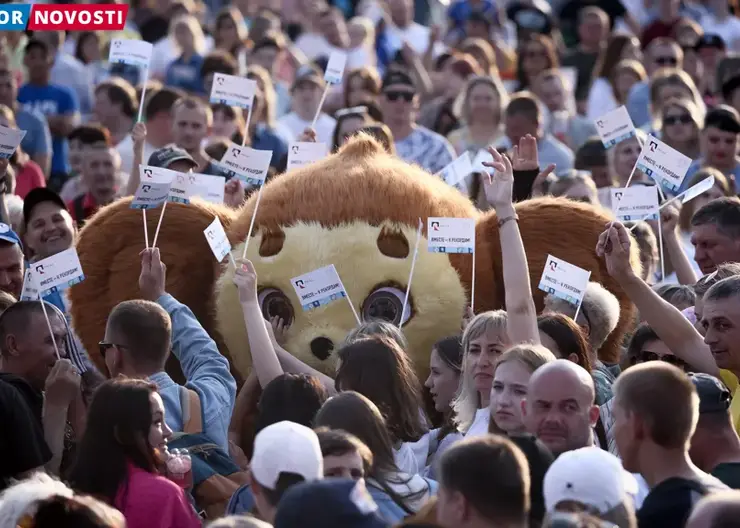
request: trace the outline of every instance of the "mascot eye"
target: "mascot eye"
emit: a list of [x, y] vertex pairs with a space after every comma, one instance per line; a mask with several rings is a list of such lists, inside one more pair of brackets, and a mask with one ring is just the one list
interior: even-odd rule
[[401, 313], [405, 296], [405, 292], [397, 288], [388, 286], [377, 289], [368, 296], [363, 303], [362, 308], [362, 320], [381, 319], [396, 325], [407, 322], [411, 314], [411, 300], [410, 298], [402, 318]]
[[293, 323], [294, 315], [293, 308], [287, 296], [280, 290], [273, 288], [265, 288], [258, 293], [258, 300], [264, 317], [269, 320], [275, 317], [283, 319], [285, 325], [288, 326]]

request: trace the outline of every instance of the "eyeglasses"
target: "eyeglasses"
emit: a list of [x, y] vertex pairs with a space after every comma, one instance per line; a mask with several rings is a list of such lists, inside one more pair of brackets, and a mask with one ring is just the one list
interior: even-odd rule
[[677, 58], [675, 57], [658, 57], [653, 61], [657, 64], [661, 66], [677, 66], [678, 62]]
[[681, 369], [686, 370], [689, 366], [688, 364], [673, 354], [669, 355], [659, 356], [657, 353], [649, 351], [641, 351], [638, 357], [639, 362], [662, 361], [671, 364]]
[[405, 91], [388, 91], [383, 94], [389, 101], [394, 102], [398, 100], [399, 98], [404, 100], [406, 102], [411, 102], [413, 99], [415, 94], [413, 92]]
[[688, 114], [684, 114], [676, 116], [667, 116], [663, 118], [663, 124], [669, 126], [674, 125], [679, 123], [684, 124], [688, 124], [692, 122], [692, 117]]

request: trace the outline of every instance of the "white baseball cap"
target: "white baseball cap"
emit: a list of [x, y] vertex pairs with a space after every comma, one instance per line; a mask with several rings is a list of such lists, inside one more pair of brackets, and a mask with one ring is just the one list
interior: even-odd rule
[[551, 513], [562, 501], [574, 501], [595, 509], [600, 513], [604, 513], [624, 503], [629, 503], [638, 492], [638, 484], [633, 475], [624, 470], [620, 459], [608, 452], [597, 447], [586, 447], [563, 453], [554, 461], [545, 474], [543, 485], [543, 492], [546, 511]]
[[301, 476], [307, 481], [313, 481], [323, 478], [323, 459], [318, 438], [314, 431], [307, 427], [290, 421], [282, 421], [264, 428], [255, 436], [253, 456], [250, 465], [250, 470], [253, 476], [259, 484], [270, 489], [275, 489], [281, 473], [293, 473]]

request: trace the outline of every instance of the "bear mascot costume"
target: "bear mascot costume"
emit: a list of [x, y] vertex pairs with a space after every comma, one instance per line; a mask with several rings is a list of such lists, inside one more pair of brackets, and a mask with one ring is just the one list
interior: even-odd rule
[[[303, 312], [290, 279], [333, 263], [359, 316], [364, 319], [383, 318], [402, 326], [420, 379], [426, 379], [432, 343], [443, 337], [459, 334], [462, 314], [470, 298], [472, 261], [475, 257], [475, 313], [505, 307], [501, 251], [495, 212], [480, 213], [467, 198], [435, 176], [386, 153], [376, 141], [364, 135], [349, 141], [337, 154], [280, 175], [265, 185], [259, 198], [255, 192], [239, 211], [194, 200], [190, 205], [168, 203], [158, 240], [162, 260], [167, 266], [166, 291], [189, 306], [229, 360], [235, 375], [243, 380], [250, 372], [251, 362], [246, 331], [229, 260], [217, 264], [202, 232], [217, 216], [225, 228], [236, 256], [241, 256], [245, 239], [250, 236], [247, 256], [257, 270], [259, 298], [265, 317], [280, 316], [289, 324], [285, 349], [315, 369], [333, 376], [336, 347], [357, 322], [346, 300]], [[139, 253], [144, 247], [142, 214], [130, 208], [130, 197], [101, 209], [81, 231], [77, 248], [86, 280], [70, 289], [73, 325], [96, 364], [104, 366], [96, 346], [103, 336], [108, 312], [119, 302], [138, 297]], [[620, 322], [599, 354], [604, 361], [617, 362], [623, 337], [633, 323], [634, 309], [593, 249], [611, 214], [592, 206], [554, 198], [538, 198], [516, 204], [520, 229], [526, 251], [536, 304], [541, 310], [544, 293], [536, 288], [549, 253], [591, 272], [591, 280], [599, 282], [618, 297], [621, 307]], [[410, 292], [408, 316], [401, 322], [401, 314], [420, 217], [426, 227], [427, 217], [464, 217], [476, 219], [476, 253], [472, 256], [428, 252], [424, 227]], [[159, 214], [148, 215], [148, 230], [154, 232]], [[258, 207], [252, 233], [248, 233], [254, 207]], [[636, 248], [631, 261], [639, 268]]]

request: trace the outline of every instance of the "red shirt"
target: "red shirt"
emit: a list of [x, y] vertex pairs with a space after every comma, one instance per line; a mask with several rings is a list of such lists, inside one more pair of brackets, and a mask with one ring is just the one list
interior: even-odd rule
[[642, 34], [641, 39], [642, 48], [645, 49], [650, 43], [653, 40], [660, 37], [673, 37], [673, 31], [678, 24], [684, 20], [681, 16], [672, 22], [667, 24], [659, 20], [657, 20], [645, 28]]
[[43, 172], [37, 163], [29, 159], [22, 167], [19, 167], [16, 176], [16, 183], [15, 194], [24, 199], [31, 190], [38, 187], [46, 187], [46, 181]]
[[96, 212], [99, 207], [91, 193], [89, 192], [83, 195], [82, 195], [67, 203], [67, 207], [72, 218], [77, 223], [78, 227], [81, 227], [85, 220], [92, 216]]

